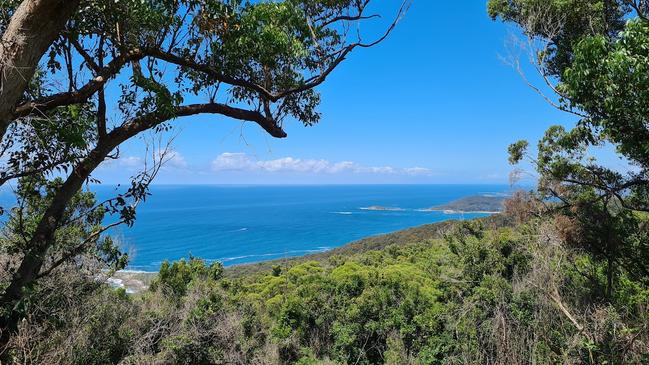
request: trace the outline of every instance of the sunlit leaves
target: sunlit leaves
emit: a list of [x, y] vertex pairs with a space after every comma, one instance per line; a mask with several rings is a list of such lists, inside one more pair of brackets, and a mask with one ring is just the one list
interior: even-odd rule
[[510, 164], [516, 164], [520, 162], [523, 158], [526, 152], [527, 148], [529, 144], [527, 141], [518, 141], [508, 147], [509, 156], [509, 160]]
[[572, 61], [573, 44], [586, 36], [597, 35], [615, 36], [624, 26], [624, 16], [631, 10], [626, 0], [599, 0], [595, 1], [589, 0], [488, 0], [488, 12], [492, 19], [500, 18], [504, 21], [516, 22], [528, 36], [541, 38], [550, 42], [549, 48], [545, 51], [549, 54], [543, 55], [543, 59], [547, 60], [547, 71], [555, 76], [559, 76]]

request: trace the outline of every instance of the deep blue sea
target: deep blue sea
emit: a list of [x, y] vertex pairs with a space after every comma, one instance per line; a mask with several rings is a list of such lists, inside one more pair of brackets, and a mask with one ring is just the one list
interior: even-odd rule
[[[164, 260], [176, 260], [191, 255], [211, 261], [218, 260], [226, 266], [300, 255], [323, 251], [366, 237], [448, 219], [467, 219], [485, 215], [481, 214], [446, 214], [442, 212], [424, 212], [419, 210], [471, 195], [508, 192], [508, 186], [496, 185], [355, 185], [351, 186], [152, 186], [152, 196], [138, 208], [137, 219], [133, 228], [121, 227], [113, 230], [112, 235], [118, 239], [130, 255], [130, 270], [156, 271]], [[362, 210], [370, 205], [403, 209], [388, 211]], [[102, 188], [100, 196], [107, 192]]]
[[[151, 196], [138, 207], [137, 219], [133, 227], [118, 227], [109, 232], [130, 255], [130, 270], [156, 271], [164, 260], [176, 260], [191, 255], [211, 261], [218, 260], [226, 266], [308, 254], [328, 250], [365, 237], [449, 219], [467, 219], [481, 216], [485, 214], [446, 214], [442, 212], [426, 212], [420, 210], [468, 196], [509, 192], [509, 185], [377, 185], [283, 186], [236, 186], [156, 185], [151, 187]], [[100, 200], [115, 193], [115, 187], [93, 186]], [[361, 209], [373, 206], [381, 206], [400, 210], [378, 211]]]

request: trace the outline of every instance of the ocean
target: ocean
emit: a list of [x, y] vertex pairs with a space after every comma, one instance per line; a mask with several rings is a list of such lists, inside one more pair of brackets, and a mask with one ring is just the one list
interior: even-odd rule
[[[450, 214], [439, 211], [421, 211], [426, 208], [446, 203], [466, 196], [507, 193], [511, 188], [507, 185], [350, 185], [294, 186], [152, 185], [150, 197], [138, 207], [137, 218], [133, 227], [119, 226], [108, 232], [129, 255], [130, 261], [127, 269], [139, 271], [157, 271], [164, 260], [172, 261], [191, 256], [202, 258], [209, 262], [219, 261], [227, 266], [322, 252], [362, 238], [449, 219], [469, 219], [487, 215], [474, 213]], [[116, 187], [103, 185], [91, 187], [100, 200], [113, 196]], [[5, 190], [0, 196], [3, 208], [10, 208], [11, 195]], [[378, 206], [388, 210], [374, 210], [362, 209]]]
[[[226, 266], [309, 254], [328, 250], [362, 238], [425, 224], [451, 219], [468, 219], [483, 216], [487, 214], [447, 214], [439, 211], [428, 212], [420, 210], [467, 196], [508, 192], [509, 187], [505, 185], [361, 185], [339, 186], [180, 186], [158, 185], [151, 188], [152, 195], [138, 208], [137, 219], [133, 227], [118, 227], [111, 232], [130, 257], [129, 270], [156, 271], [164, 260], [177, 260], [191, 255], [210, 261], [220, 261]], [[372, 210], [362, 209], [374, 206], [385, 207], [391, 210]], [[112, 190], [102, 186], [99, 190], [100, 197]]]

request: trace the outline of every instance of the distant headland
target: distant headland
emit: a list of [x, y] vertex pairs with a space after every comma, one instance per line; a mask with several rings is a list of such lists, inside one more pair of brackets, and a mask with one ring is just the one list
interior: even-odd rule
[[444, 204], [424, 209], [424, 211], [443, 211], [451, 214], [456, 213], [499, 213], [503, 211], [503, 204], [507, 197], [503, 195], [482, 195], [478, 196], [471, 196], [463, 198]]

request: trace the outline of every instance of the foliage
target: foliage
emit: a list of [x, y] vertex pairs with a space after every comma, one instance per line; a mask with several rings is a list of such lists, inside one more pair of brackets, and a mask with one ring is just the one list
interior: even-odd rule
[[[431, 239], [441, 239], [455, 224], [451, 221], [444, 221], [435, 223], [424, 225], [386, 234], [369, 237], [324, 252], [301, 256], [228, 267], [225, 273], [225, 277], [234, 278], [256, 275], [262, 273], [273, 272], [276, 266], [280, 273], [284, 267], [296, 265], [308, 261], [330, 262], [334, 263], [343, 262], [346, 257], [360, 254], [370, 251], [382, 250], [392, 245], [398, 245], [411, 244]], [[508, 216], [498, 214], [478, 219], [485, 228], [494, 228], [512, 225], [512, 219]]]
[[[48, 252], [48, 259], [41, 273], [42, 277], [59, 270], [69, 270], [74, 267], [81, 272], [92, 270], [98, 265], [115, 271], [125, 267], [128, 256], [121, 252], [110, 236], [101, 236], [104, 214], [104, 209], [97, 209], [94, 193], [83, 191], [75, 194], [64, 214], [63, 220], [67, 223], [60, 227]], [[5, 254], [3, 261], [8, 275], [16, 270], [16, 264], [29, 248], [27, 244], [29, 235], [35, 230], [38, 221], [50, 202], [55, 192], [62, 183], [61, 179], [48, 180], [40, 176], [32, 176], [21, 179], [16, 192], [18, 205], [12, 209], [0, 237], [0, 246]], [[19, 304], [20, 311], [28, 311], [30, 306], [41, 307], [43, 298], [38, 285], [28, 288], [28, 293]], [[56, 296], [47, 298], [53, 301], [41, 308], [47, 308], [54, 303]], [[78, 258], [69, 265], [72, 257]]]
[[214, 262], [206, 266], [204, 261], [190, 256], [188, 262], [184, 259], [170, 264], [168, 261], [163, 262], [155, 281], [151, 285], [152, 290], [156, 290], [158, 287], [167, 288], [172, 291], [175, 295], [184, 295], [189, 284], [195, 280], [217, 280], [221, 278], [223, 273], [223, 268], [222, 264], [218, 262]]
[[488, 0], [487, 9], [489, 16], [493, 19], [499, 18], [506, 22], [514, 22], [521, 26], [528, 36], [546, 38], [552, 44], [544, 51], [548, 54], [535, 55], [542, 59], [547, 59], [547, 69], [550, 75], [561, 76], [566, 68], [570, 66], [574, 56], [573, 45], [584, 37], [595, 35], [605, 35], [614, 38], [624, 25], [624, 17], [630, 10], [629, 1], [623, 0]]
[[[646, 76], [649, 65], [649, 23], [646, 16], [647, 2], [629, 1], [552, 1], [547, 3], [534, 1], [494, 1], [489, 2], [490, 16], [517, 23], [532, 42], [548, 43], [538, 51], [535, 64], [558, 98], [558, 108], [576, 115], [579, 119], [571, 130], [561, 126], [551, 126], [538, 144], [538, 151], [535, 157], [527, 156], [528, 142], [521, 141], [509, 147], [510, 162], [515, 164], [528, 157], [539, 174], [538, 201], [553, 203], [545, 212], [557, 216], [567, 243], [588, 251], [594, 259], [606, 264], [607, 290], [601, 295], [612, 298], [619, 270], [639, 280], [649, 274], [646, 225], [637, 217], [639, 213], [649, 211], [649, 115], [646, 103], [649, 87]], [[595, 148], [608, 148], [616, 152], [617, 156], [628, 164], [628, 168], [614, 168], [596, 158]]]
[[[646, 96], [649, 55], [646, 1], [492, 0], [488, 3], [489, 16], [520, 24], [525, 35], [546, 45], [535, 57], [543, 77], [558, 94], [560, 108], [580, 116], [575, 128], [551, 127], [540, 142], [534, 164], [540, 175], [538, 192], [518, 195], [504, 204], [509, 217], [438, 224], [364, 240], [333, 252], [294, 260], [266, 263], [225, 277], [222, 265], [193, 258], [163, 265], [149, 291], [130, 296], [103, 283], [107, 268], [123, 268], [125, 258], [102, 233], [104, 213], [119, 213], [122, 223], [133, 224], [134, 203], [146, 199], [148, 186], [160, 165], [135, 177], [126, 194], [99, 204], [81, 187], [120, 144], [146, 130], [166, 130], [173, 118], [209, 112], [257, 123], [273, 136], [283, 137], [282, 119], [293, 116], [307, 126], [319, 121], [315, 88], [355, 48], [374, 44], [348, 42], [343, 21], [363, 21], [366, 1], [112, 1], [86, 0], [66, 30], [52, 46], [46, 63], [29, 85], [10, 133], [16, 141], [3, 140], [0, 150], [9, 154], [2, 178], [5, 182], [20, 177], [18, 207], [12, 210], [1, 237], [3, 303], [3, 362], [89, 364], [117, 363], [232, 364], [636, 364], [649, 362], [649, 271], [648, 166]], [[622, 172], [601, 165], [589, 155], [590, 148], [609, 144], [636, 169]], [[118, 89], [120, 109], [118, 119], [106, 120], [105, 89], [109, 82]], [[527, 141], [510, 146], [511, 163], [526, 157]], [[5, 27], [17, 2], [9, 1], [1, 8], [0, 29]], [[207, 96], [209, 103], [183, 104], [192, 95]], [[53, 90], [57, 76], [68, 80], [67, 90]], [[68, 176], [63, 179], [44, 179], [55, 170]], [[79, 76], [89, 76], [87, 85], [75, 85]]]
[[[117, 315], [106, 318], [107, 330], [88, 337], [86, 341], [109, 339], [102, 347], [93, 347], [75, 354], [89, 363], [99, 363], [97, 350], [116, 355], [124, 363], [332, 364], [337, 363], [379, 364], [523, 364], [532, 363], [601, 364], [635, 364], [646, 360], [649, 353], [649, 339], [646, 332], [648, 287], [646, 280], [620, 271], [615, 299], [607, 302], [598, 301], [607, 279], [602, 265], [595, 257], [563, 240], [561, 226], [545, 219], [533, 219], [515, 226], [487, 229], [481, 221], [455, 222], [443, 237], [407, 243], [407, 233], [402, 244], [345, 256], [332, 256], [330, 260], [298, 262], [283, 268], [232, 279], [221, 277], [221, 267], [194, 258], [164, 265], [155, 284], [148, 291], [117, 302], [128, 316]], [[66, 326], [76, 320], [66, 319], [62, 328], [51, 329], [55, 339], [73, 329]], [[41, 340], [29, 345], [45, 349], [53, 343]], [[80, 317], [100, 315], [101, 311], [76, 315]]]
[[[24, 17], [38, 18], [38, 14], [68, 6], [71, 14], [62, 32], [43, 19], [43, 33], [55, 36], [41, 62], [17, 104], [12, 100], [0, 124], [0, 186], [23, 177], [62, 177], [50, 182], [48, 194], [38, 212], [30, 212], [28, 225], [13, 225], [24, 244], [10, 247], [22, 250], [20, 255], [15, 255], [12, 270], [2, 274], [0, 298], [0, 346], [9, 334], [15, 332], [22, 313], [15, 310], [29, 288], [52, 271], [47, 267], [51, 260], [58, 266], [75, 260], [87, 251], [87, 244], [60, 257], [55, 255], [60, 238], [69, 227], [69, 211], [75, 209], [75, 197], [86, 183], [101, 183], [92, 176], [105, 161], [119, 158], [120, 145], [147, 131], [157, 133], [170, 130], [177, 118], [203, 114], [211, 114], [256, 124], [272, 137], [283, 138], [287, 136], [283, 128], [286, 119], [295, 119], [307, 127], [318, 122], [320, 97], [316, 89], [354, 49], [371, 47], [386, 38], [407, 7], [405, 2], [398, 7], [397, 15], [373, 41], [365, 42], [360, 31], [350, 35], [348, 30], [360, 23], [378, 18], [378, 14], [368, 14], [370, 1], [342, 0], [325, 1], [303, 0], [270, 1], [174, 0], [86, 0], [79, 2], [39, 2], [40, 13], [31, 13], [29, 2], [5, 1], [0, 5], [0, 30], [6, 31], [10, 22], [22, 19], [17, 6], [24, 3]], [[92, 207], [84, 207], [88, 215], [115, 215], [112, 224], [95, 227], [96, 235], [117, 224], [134, 225], [137, 205], [149, 197], [148, 187], [169, 157], [170, 147], [146, 144], [146, 164], [115, 196]], [[185, 267], [171, 267], [169, 283], [174, 291], [187, 281]], [[40, 33], [20, 40], [28, 50], [29, 43], [43, 40]], [[111, 250], [105, 238], [103, 250]]]

